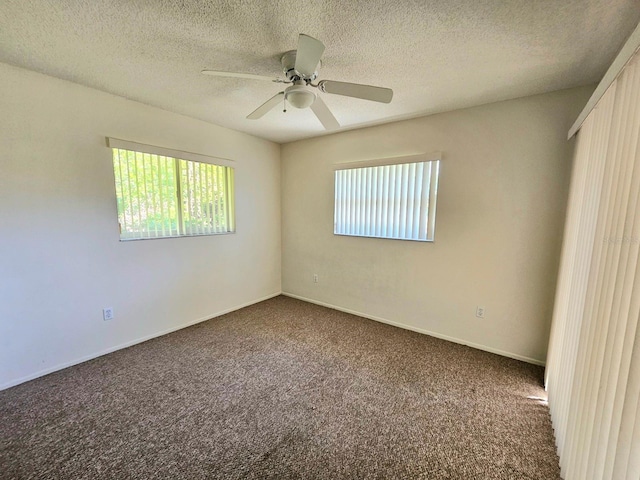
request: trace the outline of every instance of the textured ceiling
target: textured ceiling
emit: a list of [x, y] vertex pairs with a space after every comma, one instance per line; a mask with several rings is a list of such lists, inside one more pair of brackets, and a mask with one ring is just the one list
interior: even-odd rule
[[326, 47], [319, 78], [392, 87], [395, 96], [390, 105], [326, 94], [322, 97], [345, 129], [593, 83], [599, 80], [640, 19], [640, 0], [454, 0], [440, 1], [378, 0], [364, 1], [322, 0], [222, 1], [206, 0], [0, 0], [0, 60], [169, 110], [282, 143], [326, 133], [310, 110], [274, 109], [260, 120], [246, 120], [246, 116], [283, 87], [277, 84], [252, 80], [209, 77], [199, 74], [203, 68], [281, 76], [279, 59], [283, 52], [296, 48], [298, 32], [322, 39]]

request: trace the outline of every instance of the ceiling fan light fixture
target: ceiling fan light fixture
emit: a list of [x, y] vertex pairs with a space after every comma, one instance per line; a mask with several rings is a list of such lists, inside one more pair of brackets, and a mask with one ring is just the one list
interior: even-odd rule
[[288, 87], [285, 91], [285, 97], [288, 102], [292, 106], [296, 108], [302, 109], [310, 107], [316, 99], [316, 94], [308, 89], [301, 85], [295, 85]]

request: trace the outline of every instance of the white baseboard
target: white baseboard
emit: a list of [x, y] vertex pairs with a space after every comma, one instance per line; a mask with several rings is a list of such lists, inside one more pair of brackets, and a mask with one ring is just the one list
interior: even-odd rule
[[449, 336], [435, 332], [394, 321], [364, 313], [345, 308], [324, 302], [312, 299], [286, 292], [282, 292], [282, 295], [308, 302], [365, 318], [394, 326], [424, 334], [441, 339], [468, 346], [477, 349], [485, 351], [539, 366], [545, 366], [545, 362], [540, 360], [501, 350]]
[[62, 363], [57, 365], [11, 381], [0, 385], [0, 391], [68, 367], [79, 364], [110, 353], [125, 348], [144, 342], [148, 340], [168, 334], [231, 312], [272, 298], [281, 295], [281, 292], [277, 292], [258, 299], [253, 300], [240, 305], [229, 308], [186, 323], [127, 342], [109, 348], [93, 354], [87, 355], [71, 361]]

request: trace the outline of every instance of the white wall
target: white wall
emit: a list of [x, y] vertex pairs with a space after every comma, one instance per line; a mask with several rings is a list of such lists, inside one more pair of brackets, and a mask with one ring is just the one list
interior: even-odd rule
[[[283, 264], [283, 291], [289, 294], [433, 334], [536, 363], [544, 363], [550, 325], [573, 146], [565, 135], [594, 88], [586, 87], [498, 103], [291, 143], [282, 146]], [[333, 236], [333, 164], [337, 163], [436, 151], [443, 152], [438, 198], [435, 243], [428, 243]], [[474, 317], [477, 305], [486, 307], [485, 320]], [[313, 284], [312, 274], [319, 274], [319, 283]]]
[[[284, 292], [535, 362], [545, 358], [573, 143], [565, 141], [564, 134], [593, 89], [588, 87], [510, 101], [292, 143], [282, 146], [257, 138], [0, 63], [0, 389], [108, 351], [280, 293], [281, 265]], [[104, 145], [107, 136], [236, 160], [237, 234], [119, 243], [110, 149]], [[443, 151], [435, 244], [333, 236], [333, 163], [423, 152]], [[102, 321], [102, 307], [114, 307], [116, 318], [110, 322]], [[485, 321], [474, 318], [476, 304], [486, 307]], [[320, 282], [313, 285], [312, 274], [319, 273]], [[282, 245], [279, 237], [282, 198]], [[284, 164], [280, 189], [280, 155]]]
[[[0, 63], [0, 389], [131, 342], [277, 294], [281, 289], [280, 194], [280, 146], [274, 143], [28, 71]], [[111, 153], [104, 142], [106, 136], [236, 160], [237, 234], [231, 235], [124, 242], [119, 242]], [[102, 321], [102, 307], [114, 307], [115, 319], [109, 322]]]

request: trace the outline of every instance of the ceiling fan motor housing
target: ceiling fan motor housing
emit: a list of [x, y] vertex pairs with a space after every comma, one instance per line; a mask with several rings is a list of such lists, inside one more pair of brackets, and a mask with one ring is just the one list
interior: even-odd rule
[[307, 76], [295, 70], [296, 56], [297, 52], [296, 50], [292, 50], [285, 53], [281, 58], [281, 62], [284, 74], [289, 81], [294, 82], [297, 80], [303, 80], [308, 83], [316, 79], [318, 75], [318, 69], [321, 67], [322, 63], [320, 60], [314, 72], [309, 76]]

